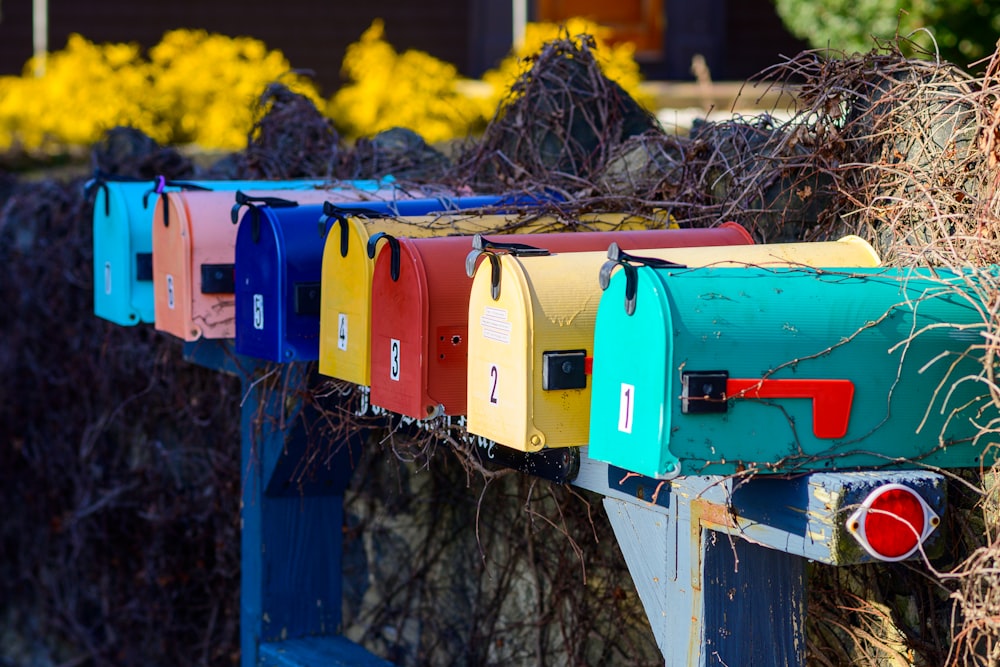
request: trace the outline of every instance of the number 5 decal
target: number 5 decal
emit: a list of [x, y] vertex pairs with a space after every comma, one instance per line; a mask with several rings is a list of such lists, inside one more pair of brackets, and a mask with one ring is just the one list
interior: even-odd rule
[[618, 430], [625, 433], [631, 434], [633, 418], [633, 411], [635, 399], [634, 395], [635, 389], [633, 385], [622, 383], [620, 393], [620, 404], [619, 411]]
[[489, 368], [490, 384], [489, 402], [493, 405], [498, 404], [498, 377], [499, 373], [497, 365], [491, 364]]
[[390, 346], [390, 379], [396, 381], [400, 380], [400, 341], [397, 339], [391, 339]]

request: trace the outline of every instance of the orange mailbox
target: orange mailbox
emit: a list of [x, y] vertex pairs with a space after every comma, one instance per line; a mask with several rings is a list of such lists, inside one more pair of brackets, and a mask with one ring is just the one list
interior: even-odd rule
[[[231, 213], [236, 200], [234, 192], [199, 191], [164, 192], [157, 201], [153, 218], [153, 276], [155, 328], [188, 341], [204, 338], [235, 338], [235, 293], [234, 278], [235, 246], [238, 227], [233, 224]], [[276, 198], [299, 204], [320, 204], [328, 201], [351, 202], [390, 197], [395, 191], [346, 185], [327, 189], [299, 190], [248, 189], [244, 193], [249, 199]]]
[[461, 415], [466, 413], [468, 313], [472, 281], [469, 276], [474, 270], [480, 255], [487, 255], [494, 262], [498, 253], [525, 255], [601, 250], [613, 242], [626, 249], [752, 244], [753, 240], [741, 225], [729, 222], [713, 229], [678, 229], [520, 234], [510, 242], [501, 242], [495, 235], [488, 241], [480, 235], [426, 238], [398, 238], [381, 232], [368, 239], [368, 256], [376, 257], [371, 292], [371, 404], [417, 419], [448, 415]]

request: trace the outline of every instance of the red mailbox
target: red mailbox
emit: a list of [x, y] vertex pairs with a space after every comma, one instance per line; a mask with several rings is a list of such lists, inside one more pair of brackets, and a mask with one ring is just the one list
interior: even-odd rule
[[752, 237], [739, 224], [728, 222], [716, 228], [522, 234], [502, 239], [493, 235], [490, 241], [468, 236], [421, 238], [397, 238], [385, 235], [374, 235], [369, 242], [369, 256], [376, 256], [372, 287], [371, 348], [371, 402], [385, 409], [417, 419], [466, 413], [468, 305], [472, 284], [467, 268], [474, 270], [479, 254], [513, 253], [544, 254], [556, 252], [605, 250], [612, 241], [629, 250], [658, 247], [685, 247], [753, 244]]

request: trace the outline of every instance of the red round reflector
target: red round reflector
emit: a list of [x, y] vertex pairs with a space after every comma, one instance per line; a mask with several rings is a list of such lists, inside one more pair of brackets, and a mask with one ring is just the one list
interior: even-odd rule
[[847, 521], [847, 527], [869, 554], [884, 561], [897, 561], [910, 557], [930, 534], [939, 523], [939, 518], [918, 493], [911, 488], [900, 484], [886, 484], [873, 491]]

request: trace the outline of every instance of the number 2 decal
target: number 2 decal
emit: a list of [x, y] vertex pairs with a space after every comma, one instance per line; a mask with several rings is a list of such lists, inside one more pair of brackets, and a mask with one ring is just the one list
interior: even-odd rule
[[489, 372], [490, 378], [490, 391], [489, 400], [490, 404], [496, 405], [498, 402], [497, 390], [498, 392], [498, 377], [499, 373], [497, 365], [491, 363]]
[[618, 425], [618, 430], [625, 433], [631, 434], [633, 418], [633, 412], [635, 399], [634, 394], [636, 389], [633, 385], [622, 383], [620, 393], [620, 401]]
[[390, 344], [390, 379], [396, 381], [400, 380], [400, 341], [397, 339], [391, 339]]

